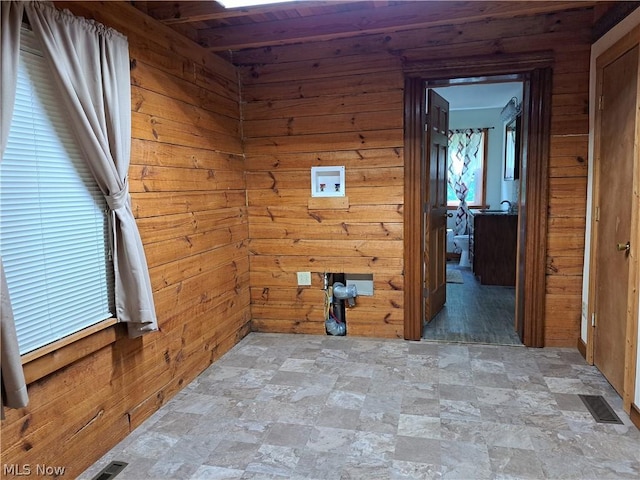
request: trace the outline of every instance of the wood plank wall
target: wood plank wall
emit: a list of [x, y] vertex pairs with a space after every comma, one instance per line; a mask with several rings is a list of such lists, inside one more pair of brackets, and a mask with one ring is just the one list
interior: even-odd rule
[[65, 478], [75, 478], [249, 331], [249, 291], [248, 224], [245, 204], [244, 165], [240, 135], [237, 70], [229, 63], [204, 51], [123, 2], [72, 2], [58, 5], [111, 26], [128, 36], [132, 63], [132, 160], [129, 179], [133, 204], [149, 264], [160, 331], [132, 341], [115, 331], [110, 334], [116, 340], [92, 354], [29, 385], [30, 404], [23, 410], [7, 410], [7, 419], [2, 422], [2, 464], [66, 466]]
[[[575, 346], [579, 331], [586, 201], [590, 27], [594, 16], [591, 8], [568, 12], [440, 26], [396, 33], [234, 52], [233, 62], [240, 67], [249, 207], [252, 318], [254, 329], [262, 331], [324, 333], [322, 306], [322, 272], [374, 273], [375, 296], [358, 298], [358, 307], [347, 311], [348, 334], [401, 337], [403, 329], [403, 253], [402, 246], [403, 188], [403, 60], [416, 61], [547, 50], [555, 52], [553, 91], [551, 152], [550, 156], [545, 345]], [[317, 201], [309, 208], [311, 165], [345, 165], [348, 209], [332, 209], [330, 202]], [[297, 287], [295, 271], [314, 271], [312, 287]]]
[[[347, 311], [348, 334], [387, 337], [403, 337], [403, 108], [403, 79], [398, 58], [375, 53], [348, 57], [348, 73], [344, 57], [326, 58], [313, 45], [308, 48], [285, 48], [286, 61], [251, 69], [243, 78], [245, 152], [247, 156], [247, 196], [249, 200], [251, 268], [251, 293], [253, 328], [260, 331], [298, 332], [324, 334], [323, 293], [323, 272], [373, 273], [375, 293], [374, 297], [358, 297], [358, 307]], [[330, 199], [315, 198], [310, 206], [310, 166], [344, 165], [346, 170], [345, 184], [349, 207], [345, 208]], [[312, 287], [297, 287], [296, 271], [312, 271]]]
[[[586, 196], [588, 75], [590, 10], [505, 20], [497, 20], [302, 45], [235, 52], [234, 61], [241, 65], [246, 162], [243, 158], [236, 72], [232, 66], [194, 46], [125, 3], [63, 2], [59, 5], [117, 28], [129, 37], [132, 61], [133, 141], [130, 181], [133, 203], [148, 258], [161, 331], [132, 341], [115, 332], [108, 346], [29, 385], [31, 402], [26, 409], [8, 411], [2, 426], [2, 464], [66, 465], [66, 476], [75, 477], [248, 332], [251, 305], [254, 329], [264, 331], [323, 333], [322, 272], [374, 273], [375, 296], [358, 298], [358, 306], [347, 313], [349, 335], [403, 336], [403, 90], [402, 58], [413, 60], [547, 49], [556, 51], [552, 115], [545, 344], [575, 346], [579, 326]], [[346, 165], [348, 207], [320, 201], [309, 206], [309, 168], [315, 165]], [[312, 288], [296, 287], [296, 271], [314, 271]]]

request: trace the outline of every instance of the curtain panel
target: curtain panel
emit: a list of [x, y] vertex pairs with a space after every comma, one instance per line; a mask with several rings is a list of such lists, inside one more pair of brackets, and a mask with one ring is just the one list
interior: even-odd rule
[[483, 154], [482, 145], [485, 129], [465, 129], [463, 130], [449, 130], [449, 153], [448, 182], [459, 201], [455, 216], [455, 224], [454, 231], [455, 235], [464, 235], [469, 233], [468, 228], [469, 208], [467, 202], [467, 195], [476, 173], [475, 169], [470, 168], [471, 165], [476, 165]]
[[98, 185], [104, 195], [111, 212], [112, 250], [115, 275], [115, 292], [116, 314], [119, 321], [127, 323], [129, 334], [132, 338], [157, 329], [157, 320], [145, 254], [132, 209], [127, 181], [131, 144], [131, 102], [128, 41], [122, 34], [94, 21], [73, 16], [70, 12], [58, 10], [51, 4], [28, 2], [25, 7], [31, 26], [43, 49], [45, 57], [52, 70], [53, 78], [68, 109], [72, 129], [76, 134], [79, 145]]
[[[0, 6], [0, 34], [1, 38], [0, 81], [0, 162], [7, 144], [15, 100], [20, 42], [20, 30], [24, 8], [21, 3], [1, 1]], [[20, 355], [14, 320], [8, 289], [1, 258], [0, 259], [0, 378], [1, 392], [0, 417], [4, 419], [4, 406], [15, 408], [25, 407], [28, 402], [28, 395]]]
[[[76, 17], [69, 12], [63, 12], [46, 3], [1, 1], [1, 24], [0, 97], [1, 111], [0, 146], [3, 154], [9, 134], [15, 97], [22, 17], [26, 14], [52, 71], [53, 78], [67, 107], [71, 122], [70, 129], [74, 131], [87, 163], [111, 210], [112, 248], [115, 276], [116, 315], [119, 321], [127, 323], [130, 338], [158, 329], [157, 320], [145, 254], [133, 213], [127, 183], [131, 143], [131, 109], [128, 41], [123, 35], [94, 21]], [[7, 283], [0, 258], [0, 336], [0, 381], [2, 388], [2, 406], [17, 408], [26, 406], [28, 399]]]

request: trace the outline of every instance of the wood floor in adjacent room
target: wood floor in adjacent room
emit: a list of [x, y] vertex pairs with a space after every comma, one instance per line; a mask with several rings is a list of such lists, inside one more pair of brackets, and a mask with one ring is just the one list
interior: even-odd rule
[[515, 308], [515, 288], [501, 286], [481, 285], [469, 268], [459, 267], [456, 263], [449, 262], [446, 269], [460, 272], [463, 283], [447, 283], [447, 298], [445, 306], [430, 323], [425, 326], [422, 337], [427, 340], [454, 342], [507, 345], [522, 345], [514, 328]]

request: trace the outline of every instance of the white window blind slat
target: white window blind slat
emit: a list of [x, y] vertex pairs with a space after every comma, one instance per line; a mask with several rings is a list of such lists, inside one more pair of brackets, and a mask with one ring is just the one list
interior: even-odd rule
[[108, 259], [108, 228], [106, 220], [106, 203], [78, 148], [59, 97], [51, 83], [50, 74], [32, 32], [23, 28], [15, 107], [7, 147], [0, 165], [0, 247], [13, 308], [21, 355], [113, 316], [113, 269]]

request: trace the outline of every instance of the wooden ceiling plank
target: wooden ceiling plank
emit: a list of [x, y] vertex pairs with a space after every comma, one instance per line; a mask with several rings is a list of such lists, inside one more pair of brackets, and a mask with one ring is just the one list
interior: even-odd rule
[[[238, 18], [277, 12], [282, 12], [296, 10], [300, 8], [300, 4], [295, 2], [278, 5], [270, 5], [230, 9], [226, 9], [214, 2], [197, 2], [180, 5], [182, 4], [177, 4], [178, 12], [166, 11], [170, 15], [163, 18], [154, 15], [155, 18], [167, 25], [172, 25], [202, 21], [217, 20], [224, 20], [232, 18]], [[304, 4], [304, 8], [327, 6], [335, 2], [325, 1], [309, 1]]]
[[544, 13], [567, 9], [574, 9], [592, 6], [594, 2], [559, 1], [543, 2], [505, 2], [413, 2], [368, 10], [346, 12], [294, 19], [267, 22], [255, 24], [214, 28], [200, 31], [199, 43], [212, 51], [236, 50], [288, 44], [309, 41], [319, 41], [368, 34], [398, 31], [447, 24], [458, 24], [490, 18], [503, 18]]
[[56, 1], [55, 6], [60, 9], [68, 9], [76, 15], [92, 18], [101, 23], [106, 24], [122, 32], [129, 37], [141, 37], [161, 46], [168, 52], [173, 52], [186, 58], [191, 59], [196, 63], [206, 65], [209, 69], [234, 82], [237, 82], [237, 72], [233, 66], [219, 56], [203, 49], [183, 35], [168, 27], [162, 25], [133, 6], [123, 2], [108, 2], [108, 8], [103, 8], [99, 2]]
[[625, 18], [633, 11], [640, 6], [640, 2], [636, 1], [626, 1], [624, 2], [613, 2], [605, 3], [606, 9], [596, 21], [593, 27], [592, 40], [594, 43], [599, 39], [607, 32]]
[[[212, 1], [201, 2], [185, 1], [180, 2], [154, 2], [154, 6], [147, 6], [147, 13], [157, 20], [167, 25], [197, 22], [200, 15], [218, 15], [224, 12], [224, 8], [216, 2]], [[185, 18], [193, 15], [193, 18]], [[137, 1], [135, 5], [137, 8]]]
[[402, 55], [407, 48], [414, 49], [415, 45], [419, 45], [423, 48], [436, 47], [442, 45], [456, 45], [486, 39], [488, 27], [496, 38], [506, 42], [509, 38], [530, 35], [539, 35], [561, 31], [577, 23], [588, 26], [592, 24], [593, 12], [590, 8], [571, 12], [566, 11], [522, 18], [515, 22], [508, 18], [492, 20], [489, 27], [485, 19], [460, 25], [440, 25], [425, 29], [416, 29], [390, 33], [376, 34], [365, 37], [354, 37], [350, 40], [339, 39], [316, 43], [313, 49], [302, 49], [297, 45], [290, 45], [267, 49], [259, 48], [233, 52], [233, 63], [237, 65], [268, 64], [285, 63], [342, 56], [366, 54], [384, 49]]

